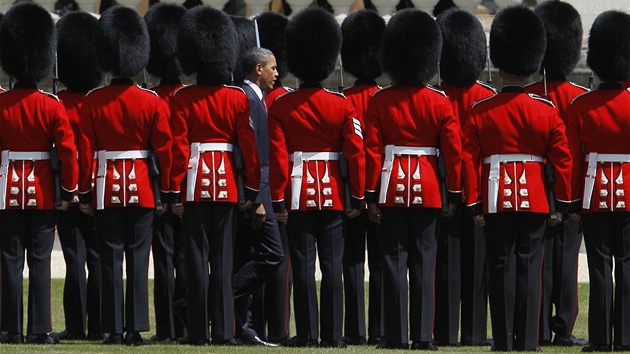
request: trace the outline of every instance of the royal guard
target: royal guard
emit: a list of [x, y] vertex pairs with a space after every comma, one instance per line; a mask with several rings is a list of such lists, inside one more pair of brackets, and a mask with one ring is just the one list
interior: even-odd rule
[[[285, 44], [284, 41], [284, 33], [288, 22], [288, 18], [281, 14], [272, 11], [268, 11], [257, 15], [255, 19], [259, 30], [260, 43], [262, 47], [271, 50], [276, 58], [277, 66], [277, 70], [279, 75], [274, 85], [274, 89], [266, 94], [268, 108], [272, 106], [276, 98], [293, 89], [282, 85], [281, 79], [285, 78], [289, 72], [287, 65]], [[287, 311], [287, 319], [289, 313]]]
[[[483, 345], [487, 338], [487, 284], [485, 254], [485, 240], [482, 229], [476, 228], [464, 202], [460, 201], [453, 217], [443, 217], [441, 221], [436, 262], [436, 303], [434, 336], [438, 345], [454, 346], [458, 344], [460, 309], [461, 305], [461, 345]], [[439, 88], [445, 92], [452, 104], [457, 121], [462, 129], [468, 119], [468, 111], [475, 101], [497, 94], [492, 86], [477, 80], [485, 67], [487, 49], [486, 36], [481, 23], [475, 16], [462, 9], [452, 8], [440, 14], [436, 19], [441, 30], [443, 43], [440, 61], [440, 76], [442, 80]], [[465, 137], [461, 136], [462, 144]]]
[[[100, 258], [102, 286], [101, 329], [110, 335], [102, 344], [146, 345], [139, 332], [149, 331], [148, 268], [154, 210], [156, 210], [156, 200], [165, 200], [170, 188], [169, 179], [171, 164], [171, 137], [167, 113], [163, 102], [156, 93], [134, 84], [132, 77], [142, 71], [149, 59], [150, 41], [145, 21], [136, 10], [121, 6], [115, 6], [105, 11], [100, 17], [94, 38], [96, 54], [102, 69], [110, 73], [112, 77], [110, 84], [90, 91], [83, 102], [80, 114], [81, 139], [79, 160], [81, 169], [79, 182], [81, 207], [85, 213], [94, 213]], [[126, 258], [126, 296], [123, 287], [122, 258]], [[91, 177], [94, 158], [97, 164], [94, 191]], [[167, 205], [159, 212], [166, 211]]]
[[[282, 344], [291, 347], [345, 347], [346, 343], [342, 341], [343, 303], [342, 265], [344, 242], [343, 234], [344, 210], [350, 218], [358, 216], [363, 202], [364, 191], [365, 165], [362, 126], [350, 101], [341, 94], [325, 90], [320, 82], [331, 74], [337, 62], [341, 45], [341, 30], [333, 16], [320, 8], [308, 8], [295, 14], [288, 22], [285, 33], [288, 69], [303, 82], [298, 89], [276, 98], [269, 112], [270, 164], [270, 187], [274, 211], [280, 221], [286, 223], [294, 278], [294, 300], [297, 335]], [[347, 158], [350, 183], [349, 201], [344, 199], [344, 181], [341, 176], [340, 158]], [[322, 277], [320, 307], [317, 300], [315, 273], [316, 251], [318, 256]], [[351, 211], [345, 208], [347, 201], [351, 206]], [[321, 342], [318, 341], [321, 326]]]
[[[93, 217], [80, 211], [78, 196], [75, 197], [67, 212], [58, 215], [57, 228], [66, 266], [63, 301], [66, 329], [58, 334], [60, 339], [86, 339], [86, 329], [90, 340], [102, 339], [100, 327], [100, 270], [98, 249]], [[58, 42], [57, 47], [57, 59], [59, 80], [67, 88], [57, 94], [65, 107], [71, 124], [77, 145], [81, 136], [79, 115], [83, 100], [89, 91], [102, 84], [106, 75], [96, 59], [93, 37], [98, 21], [96, 17], [86, 12], [72, 11], [64, 15], [57, 23]], [[86, 278], [86, 264], [88, 273]]]
[[[552, 331], [555, 335], [553, 345], [562, 346], [583, 346], [587, 344], [585, 340], [576, 338], [572, 333], [574, 324], [578, 313], [577, 283], [578, 265], [577, 261], [582, 241], [580, 226], [578, 222], [565, 218], [562, 224], [547, 228], [545, 239], [543, 262], [540, 326], [540, 335], [539, 340], [541, 345], [548, 345], [552, 344]], [[568, 3], [560, 1], [550, 1], [539, 4], [534, 11], [542, 18], [547, 37], [547, 47], [540, 71], [544, 79], [526, 86], [526, 91], [547, 98], [557, 107], [560, 118], [566, 123], [567, 111], [572, 100], [588, 90], [568, 81], [567, 77], [573, 70], [580, 59], [582, 44], [582, 24], [580, 16], [576, 9]]]
[[[184, 337], [185, 319], [177, 318], [174, 304], [181, 304], [185, 301], [186, 283], [183, 230], [181, 219], [170, 211], [163, 214], [154, 216], [152, 246], [154, 269], [154, 302], [156, 321], [156, 333], [151, 339], [158, 342], [173, 340]], [[186, 10], [183, 6], [177, 4], [159, 3], [149, 8], [144, 18], [147, 25], [151, 47], [149, 60], [146, 69], [149, 74], [160, 79], [159, 84], [151, 88], [162, 100], [167, 110], [167, 115], [170, 119], [169, 101], [175, 91], [184, 86], [181, 81], [182, 69], [177, 56], [177, 33], [179, 24]]]
[[[280, 343], [290, 338], [290, 300], [292, 285], [292, 277], [290, 263], [290, 254], [285, 223], [278, 223], [284, 257], [275, 269], [269, 276], [266, 282], [261, 289], [253, 294], [251, 310], [252, 314], [252, 327], [257, 332], [261, 339], [266, 340], [271, 343]], [[276, 60], [276, 69], [278, 73], [272, 90], [265, 93], [267, 110], [271, 107], [275, 98], [292, 90], [282, 85], [281, 79], [287, 76], [288, 72], [284, 42], [284, 32], [289, 19], [285, 15], [269, 11], [258, 14], [255, 18], [258, 29], [261, 47], [271, 50]], [[267, 215], [273, 214], [271, 209]]]
[[[411, 348], [419, 350], [438, 350], [433, 342], [434, 298], [434, 280], [438, 225], [444, 197], [448, 203], [449, 216], [455, 211], [456, 204], [461, 201], [461, 130], [449, 100], [443, 92], [426, 85], [437, 72], [442, 43], [440, 28], [431, 16], [421, 10], [405, 9], [391, 18], [383, 35], [382, 64], [384, 70], [393, 81], [393, 85], [376, 92], [370, 100], [365, 114], [367, 171], [366, 196], [370, 220], [380, 224], [379, 243], [383, 259], [383, 282], [385, 310], [385, 341], [377, 347], [404, 349], [409, 348], [409, 338], [413, 341]], [[443, 155], [447, 172], [446, 192], [442, 192], [438, 170], [438, 153]], [[406, 280], [409, 270], [409, 286]]]
[[[578, 200], [581, 212], [568, 214], [573, 220], [582, 220], [589, 269], [590, 289], [588, 320], [589, 345], [583, 348], [582, 352], [607, 351], [630, 351], [630, 317], [627, 312], [630, 307], [630, 275], [627, 270], [630, 266], [630, 203], [626, 202], [625, 196], [630, 194], [630, 183], [623, 182], [630, 179], [630, 145], [627, 140], [630, 129], [630, 90], [621, 83], [630, 80], [630, 16], [627, 12], [611, 11], [602, 12], [595, 20], [591, 28], [588, 43], [587, 64], [602, 81], [598, 88], [575, 98], [570, 106], [567, 120], [569, 143], [574, 163], [572, 178], [572, 200]], [[613, 289], [613, 267], [615, 285]]]
[[[558, 214], [551, 224], [559, 224], [570, 203], [570, 184], [571, 158], [568, 148], [565, 127], [553, 103], [539, 96], [526, 94], [524, 86], [530, 75], [539, 70], [545, 53], [546, 41], [545, 29], [541, 19], [532, 10], [519, 6], [512, 6], [501, 10], [493, 21], [490, 34], [490, 57], [504, 83], [501, 93], [476, 102], [470, 111], [464, 130], [464, 156], [465, 188], [467, 204], [476, 224], [485, 227], [489, 281], [489, 300], [495, 351], [527, 351], [538, 350], [538, 333], [543, 241], [547, 221], [550, 217], [550, 202]], [[549, 200], [546, 181], [544, 160], [552, 165], [555, 175], [553, 190], [556, 200]]]
[[[256, 198], [260, 182], [260, 167], [256, 146], [254, 130], [250, 122], [248, 97], [241, 88], [224, 85], [230, 82], [236, 61], [237, 32], [229, 16], [219, 10], [204, 5], [187, 11], [182, 20], [178, 34], [178, 56], [185, 74], [196, 74], [197, 83], [176, 91], [170, 102], [173, 137], [173, 168], [171, 176], [171, 187], [173, 195], [173, 212], [182, 217], [186, 231], [187, 283], [187, 299], [189, 334], [181, 343], [206, 346], [210, 337], [208, 323], [212, 321], [212, 345], [238, 345], [242, 343], [235, 336], [233, 282], [233, 262], [236, 213], [240, 193], [243, 197], [240, 207], [244, 210], [251, 206]], [[239, 186], [234, 154], [236, 144], [243, 155], [243, 185]]]
[[[65, 108], [56, 96], [38, 90], [37, 83], [47, 77], [52, 71], [55, 60], [56, 36], [55, 25], [50, 14], [32, 1], [13, 5], [0, 22], [0, 62], [6, 74], [16, 79], [14, 89], [0, 93], [0, 235], [1, 283], [2, 295], [0, 335], [0, 343], [18, 344], [24, 342], [23, 329], [23, 281], [22, 276], [25, 258], [28, 262], [29, 271], [28, 314], [26, 343], [34, 344], [58, 344], [58, 338], [48, 334], [51, 330], [51, 256], [58, 213], [56, 209], [65, 211], [77, 190], [78, 169], [74, 136]], [[52, 159], [56, 160], [54, 168]]]
[[[381, 260], [377, 236], [377, 225], [368, 219], [366, 206], [364, 206], [359, 217], [345, 220], [345, 240], [343, 265], [344, 273], [345, 316], [344, 329], [344, 340], [350, 345], [362, 345], [367, 343], [375, 345], [381, 342], [384, 336], [383, 315]], [[356, 110], [357, 119], [362, 123], [364, 114], [373, 93], [380, 89], [375, 80], [382, 74], [380, 55], [382, 44], [382, 36], [386, 25], [384, 20], [377, 12], [369, 10], [359, 10], [348, 15], [341, 24], [342, 38], [341, 54], [343, 69], [357, 79], [354, 85], [344, 89], [344, 94], [352, 103]], [[366, 243], [369, 269], [369, 293], [368, 330], [366, 334], [364, 275], [366, 255]], [[369, 342], [365, 339], [369, 333]]]

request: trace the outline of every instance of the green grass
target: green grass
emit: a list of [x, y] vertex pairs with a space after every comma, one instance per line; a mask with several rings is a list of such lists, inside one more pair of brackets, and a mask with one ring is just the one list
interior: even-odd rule
[[[140, 347], [112, 346], [105, 346], [96, 342], [74, 341], [63, 341], [61, 345], [0, 345], [0, 353], [119, 353], [145, 353], [149, 354], [184, 353], [240, 353], [244, 354], [273, 353], [306, 353], [339, 352], [339, 349], [323, 349], [315, 348], [305, 349], [283, 348], [247, 347], [202, 347], [184, 346], [176, 344], [157, 344]], [[52, 279], [52, 318], [54, 331], [62, 331], [65, 327], [62, 301], [63, 279]], [[588, 290], [590, 286], [586, 283], [580, 283], [579, 288], [579, 313], [574, 329], [574, 335], [579, 338], [587, 338]], [[489, 347], [439, 347], [441, 353], [489, 353]], [[361, 347], [352, 346], [342, 351], [346, 353], [380, 353], [384, 352], [367, 346]], [[542, 351], [553, 353], [577, 353], [580, 349], [573, 347], [544, 347]], [[153, 327], [155, 321], [153, 306], [153, 281], [150, 279], [150, 320]], [[27, 304], [26, 297], [26, 292], [28, 288], [28, 279], [24, 280], [25, 298], [23, 303]], [[143, 333], [144, 338], [150, 338], [154, 333], [154, 327], [150, 332]], [[295, 334], [294, 324], [292, 323], [291, 333]], [[386, 353], [405, 352], [387, 350]], [[489, 337], [491, 337], [490, 325], [488, 325]]]

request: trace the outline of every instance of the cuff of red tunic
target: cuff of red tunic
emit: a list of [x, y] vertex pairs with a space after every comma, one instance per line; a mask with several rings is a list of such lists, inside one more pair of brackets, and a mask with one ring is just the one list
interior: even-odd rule
[[367, 204], [373, 204], [378, 202], [378, 195], [376, 191], [366, 191], [365, 194], [365, 200]]
[[273, 210], [275, 213], [279, 213], [284, 211], [286, 210], [286, 206], [284, 200], [280, 200], [282, 201], [273, 201], [272, 204]]
[[448, 202], [451, 203], [457, 204], [461, 203], [463, 193], [460, 191], [456, 192], [450, 191], [448, 191], [447, 198]]
[[180, 203], [181, 201], [181, 192], [176, 192], [172, 191], [168, 194], [170, 194], [170, 199], [171, 203], [176, 204]]
[[86, 204], [91, 203], [92, 199], [92, 191], [87, 191], [89, 192], [79, 192], [79, 202], [83, 204]]
[[566, 213], [569, 211], [572, 203], [571, 202], [561, 201], [560, 201], [556, 199], [555, 202], [555, 207], [557, 212]]
[[482, 215], [483, 213], [483, 206], [481, 202], [477, 202], [475, 203], [467, 206], [467, 207], [470, 214], [472, 216]]

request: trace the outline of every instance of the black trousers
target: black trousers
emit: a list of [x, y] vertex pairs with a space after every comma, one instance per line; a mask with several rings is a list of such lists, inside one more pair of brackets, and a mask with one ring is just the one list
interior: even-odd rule
[[271, 273], [268, 278], [266, 283], [253, 294], [251, 310], [252, 314], [252, 326], [261, 338], [264, 338], [273, 343], [278, 343], [290, 337], [290, 317], [291, 313], [290, 302], [293, 278], [292, 275], [290, 251], [286, 227], [283, 223], [278, 223], [282, 247], [284, 256], [281, 262]]
[[544, 234], [548, 215], [536, 213], [518, 212], [507, 212], [485, 215], [486, 223], [487, 249], [489, 276], [489, 293], [492, 327], [495, 349], [499, 351], [527, 351], [535, 349], [538, 345], [538, 339], [540, 306], [541, 272]]
[[[95, 210], [95, 219], [100, 259], [102, 285], [101, 328], [104, 333], [120, 334], [124, 332], [140, 332], [149, 330], [148, 277], [148, 265], [152, 233], [153, 209], [142, 207], [109, 207], [102, 210]], [[123, 257], [126, 263], [126, 295], [123, 288]]]
[[552, 332], [561, 337], [566, 338], [572, 335], [573, 328], [578, 312], [577, 280], [579, 251], [582, 239], [579, 223], [566, 219], [562, 224], [552, 227], [547, 225], [544, 248], [542, 275], [542, 288], [539, 342], [548, 342], [552, 340]]
[[339, 211], [301, 211], [290, 213], [287, 226], [294, 280], [294, 305], [297, 336], [303, 339], [318, 339], [318, 303], [315, 278], [315, 259], [317, 254], [322, 275], [320, 294], [321, 332], [321, 339], [328, 341], [340, 340], [342, 336], [343, 310], [343, 294], [342, 265], [344, 244], [343, 223], [343, 213]]
[[2, 280], [1, 330], [13, 334], [23, 333], [23, 272], [26, 250], [26, 258], [29, 268], [28, 313], [27, 334], [43, 334], [51, 331], [51, 272], [50, 268], [51, 254], [54, 242], [54, 232], [57, 216], [57, 211], [51, 210], [2, 210], [0, 214], [0, 256]]
[[[433, 339], [435, 260], [437, 248], [437, 228], [439, 213], [438, 209], [426, 208], [385, 207], [381, 209], [383, 215], [379, 232], [379, 243], [383, 258], [383, 276], [385, 320], [385, 337], [387, 346], [396, 346], [410, 342], [409, 338], [414, 341], [429, 341]], [[407, 282], [407, 270], [409, 270], [409, 288]], [[407, 312], [408, 292], [409, 290], [409, 310]], [[411, 334], [408, 338], [408, 327]]]
[[173, 303], [178, 300], [183, 300], [186, 295], [186, 276], [184, 252], [183, 226], [180, 218], [170, 211], [160, 216], [154, 216], [153, 225], [153, 236], [152, 245], [154, 269], [154, 298], [156, 335], [162, 338], [174, 339], [184, 337], [184, 326], [176, 317], [173, 311]]
[[[66, 268], [63, 296], [63, 301], [66, 330], [74, 334], [83, 334], [87, 331], [91, 334], [101, 333], [100, 326], [100, 304], [101, 300], [100, 293], [100, 261], [93, 217], [80, 212], [78, 207], [72, 206], [67, 211], [58, 213], [57, 229], [64, 257]], [[86, 264], [88, 272], [86, 277]]]
[[[588, 260], [590, 283], [590, 291], [588, 321], [589, 342], [594, 345], [601, 346], [612, 344], [616, 346], [630, 346], [630, 212], [603, 212], [601, 213], [589, 213], [582, 216], [584, 232], [584, 237]], [[614, 291], [612, 278], [613, 258], [615, 282]]]
[[368, 331], [370, 337], [384, 337], [382, 289], [382, 275], [381, 254], [378, 246], [377, 231], [377, 224], [370, 222], [367, 215], [367, 210], [362, 210], [360, 216], [352, 219], [345, 218], [345, 240], [343, 264], [345, 308], [344, 334], [349, 338], [366, 337], [365, 302], [364, 286], [365, 282], [364, 266], [366, 259], [366, 244], [369, 270]]
[[187, 300], [189, 336], [192, 341], [209, 340], [209, 320], [212, 320], [212, 341], [221, 342], [234, 338], [235, 332], [233, 287], [232, 283], [236, 203], [206, 202], [184, 203], [185, 210], [184, 219], [186, 243], [185, 247], [188, 295]]
[[255, 230], [251, 227], [251, 211], [237, 212], [237, 228], [235, 248], [235, 262], [237, 270], [233, 278], [233, 284], [235, 301], [236, 335], [240, 337], [246, 337], [250, 338], [258, 335], [252, 326], [249, 308], [251, 295], [264, 284], [278, 265], [283, 260], [284, 256], [278, 222], [275, 218], [266, 219], [261, 229]]

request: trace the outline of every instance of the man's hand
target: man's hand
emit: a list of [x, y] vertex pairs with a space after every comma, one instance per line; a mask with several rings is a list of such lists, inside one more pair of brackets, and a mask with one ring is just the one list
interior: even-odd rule
[[361, 210], [359, 209], [352, 209], [351, 211], [347, 212], [346, 211], [346, 216], [351, 219], [356, 217], [360, 215], [361, 214]]
[[[89, 204], [81, 203], [79, 207], [79, 210], [83, 213], [88, 215], [92, 215], [92, 211], [93, 212], [91, 207]], [[62, 206], [63, 208], [63, 203]]]
[[561, 224], [563, 220], [563, 215], [561, 212], [557, 212], [557, 218], [555, 219], [548, 218], [548, 224], [551, 226], [555, 226]]
[[276, 213], [276, 217], [278, 221], [286, 225], [288, 221], [288, 214], [287, 210], [284, 210], [284, 211]]
[[240, 211], [245, 211], [253, 207], [254, 204], [253, 201], [247, 200], [244, 204], [240, 204], [240, 202], [237, 206]]
[[183, 217], [184, 213], [184, 207], [183, 203], [174, 203], [172, 204], [171, 205], [171, 209], [173, 213], [181, 218]]
[[259, 204], [252, 209], [254, 209], [252, 221], [251, 225], [254, 230], [256, 230], [260, 229], [263, 225], [266, 219], [266, 211], [264, 206], [261, 202], [261, 204]]
[[448, 210], [445, 214], [445, 212], [442, 212], [442, 216], [452, 218], [456, 210], [457, 206], [455, 203], [450, 203], [449, 201], [448, 206]]
[[569, 219], [575, 222], [580, 222], [581, 220], [581, 214], [579, 213], [569, 213], [568, 215]]
[[485, 219], [482, 213], [481, 215], [476, 215], [473, 217], [474, 223], [478, 226], [482, 228], [485, 227], [486, 223]]
[[62, 204], [59, 206], [55, 206], [56, 209], [60, 211], [67, 211], [67, 210], [69, 206], [70, 202], [66, 201], [62, 201]]
[[159, 216], [164, 215], [168, 210], [168, 205], [167, 203], [163, 203], [163, 206], [161, 210], [157, 210], [157, 209], [154, 211], [154, 215]]
[[368, 204], [368, 216], [369, 220], [375, 223], [380, 224], [381, 222], [382, 216], [381, 212], [376, 203], [372, 203]]

